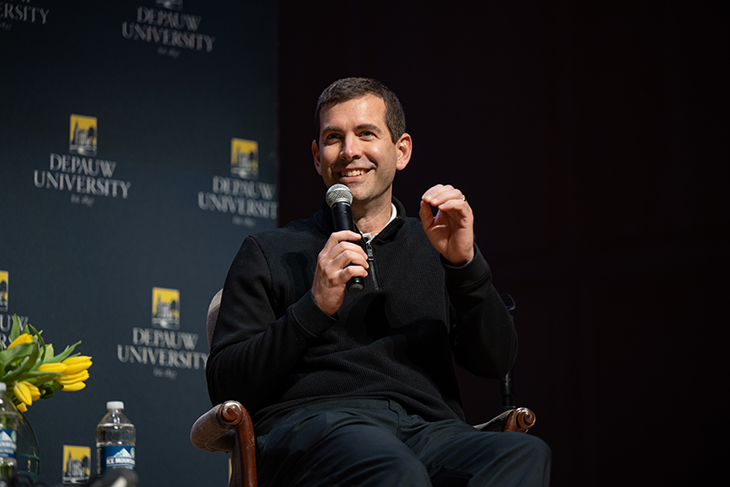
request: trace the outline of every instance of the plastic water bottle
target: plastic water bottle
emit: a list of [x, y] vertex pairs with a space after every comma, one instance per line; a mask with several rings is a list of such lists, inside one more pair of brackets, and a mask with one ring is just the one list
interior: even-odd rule
[[14, 484], [17, 473], [17, 461], [16, 457], [17, 445], [17, 434], [18, 412], [12, 402], [7, 398], [6, 391], [7, 386], [4, 382], [0, 382], [0, 485], [7, 485]]
[[123, 413], [124, 403], [120, 401], [111, 401], [106, 404], [107, 412], [96, 428], [97, 470], [99, 476], [109, 469], [124, 468], [135, 470], [135, 453], [136, 431], [134, 426]]

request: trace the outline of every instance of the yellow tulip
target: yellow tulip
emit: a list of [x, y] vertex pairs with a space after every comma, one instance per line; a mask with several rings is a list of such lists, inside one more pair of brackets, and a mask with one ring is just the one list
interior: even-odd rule
[[83, 370], [76, 374], [72, 375], [68, 375], [58, 378], [58, 382], [64, 385], [68, 385], [83, 381], [89, 378], [89, 374], [87, 370]]
[[30, 389], [27, 382], [22, 381], [15, 384], [13, 389], [16, 396], [21, 402], [27, 405], [31, 405], [33, 400]]
[[7, 348], [8, 350], [13, 348], [18, 345], [26, 343], [30, 343], [34, 340], [30, 334], [25, 333], [20, 335], [14, 340], [11, 343]]
[[79, 356], [71, 357], [66, 359], [62, 361], [62, 363], [68, 366], [68, 365], [72, 365], [81, 362], [91, 361], [91, 357], [89, 356], [85, 356], [81, 355]]
[[25, 404], [21, 403], [19, 404], [18, 404], [16, 408], [21, 412], [25, 413], [26, 411], [27, 413], [27, 407]]
[[84, 382], [77, 382], [72, 384], [64, 385], [62, 390], [65, 391], [77, 391], [82, 389], [86, 386]]
[[66, 375], [74, 375], [89, 368], [92, 364], [91, 360], [89, 359], [84, 361], [80, 361], [70, 364], [66, 364], [66, 369], [64, 373]]
[[50, 372], [63, 373], [66, 371], [67, 367], [64, 363], [44, 363], [39, 366], [37, 370], [43, 372]]
[[31, 397], [32, 400], [35, 401], [39, 400], [41, 396], [41, 393], [39, 389], [34, 385], [30, 383], [26, 382], [27, 385], [30, 391]]

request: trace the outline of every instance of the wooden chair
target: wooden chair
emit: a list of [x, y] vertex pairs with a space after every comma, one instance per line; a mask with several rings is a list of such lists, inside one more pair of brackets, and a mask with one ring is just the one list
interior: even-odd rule
[[[230, 400], [215, 406], [198, 418], [191, 430], [191, 441], [197, 448], [212, 452], [231, 452], [231, 475], [229, 487], [257, 487], [255, 447], [255, 438], [253, 426], [249, 413], [238, 401]], [[511, 373], [500, 382], [500, 392], [502, 392], [504, 412], [488, 422], [474, 427], [482, 431], [505, 432], [527, 432], [536, 422], [535, 414], [528, 408], [516, 408], [511, 405], [511, 387], [505, 388], [505, 382], [511, 383]], [[209, 307], [207, 318], [207, 335], [210, 347], [220, 305], [222, 289], [214, 297]], [[510, 310], [514, 308], [507, 300], [508, 295], [502, 297]], [[509, 392], [509, 397], [505, 400], [505, 391]]]
[[257, 487], [255, 448], [255, 440], [253, 426], [251, 419], [247, 411], [239, 402], [231, 400], [217, 405], [198, 418], [191, 430], [191, 441], [197, 448], [212, 452], [231, 452], [231, 470], [230, 487]]

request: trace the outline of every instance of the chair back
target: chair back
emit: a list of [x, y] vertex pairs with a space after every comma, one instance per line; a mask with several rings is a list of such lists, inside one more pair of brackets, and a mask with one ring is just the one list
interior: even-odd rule
[[216, 293], [211, 302], [208, 309], [206, 327], [207, 337], [209, 348], [210, 349], [215, 328], [219, 312], [222, 292], [222, 289]]
[[[248, 413], [242, 405], [235, 401], [227, 401], [213, 407], [196, 421], [191, 430], [191, 441], [199, 449], [214, 452], [231, 452], [231, 466], [230, 487], [257, 487], [255, 452], [255, 440], [252, 422]], [[222, 289], [215, 294], [210, 303], [208, 310], [206, 324], [206, 331], [208, 342], [210, 348], [218, 317], [222, 293]]]

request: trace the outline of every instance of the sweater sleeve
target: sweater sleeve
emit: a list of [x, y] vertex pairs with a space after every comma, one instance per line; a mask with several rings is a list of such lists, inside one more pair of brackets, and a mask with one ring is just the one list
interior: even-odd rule
[[266, 258], [255, 239], [249, 236], [243, 243], [229, 271], [222, 294], [219, 314], [206, 367], [209, 395], [213, 404], [232, 399], [238, 400], [248, 409], [254, 411], [281, 392], [290, 371], [305, 353], [309, 344], [337, 321], [319, 309], [309, 292], [282, 311], [277, 311], [279, 297], [272, 285], [272, 278]]
[[512, 317], [492, 283], [491, 270], [479, 249], [475, 246], [475, 258], [468, 264], [460, 267], [454, 266], [442, 259], [446, 274], [446, 284], [455, 317], [452, 333], [453, 352], [458, 365], [478, 376], [497, 379], [503, 377], [513, 365], [517, 350], [517, 338]]

